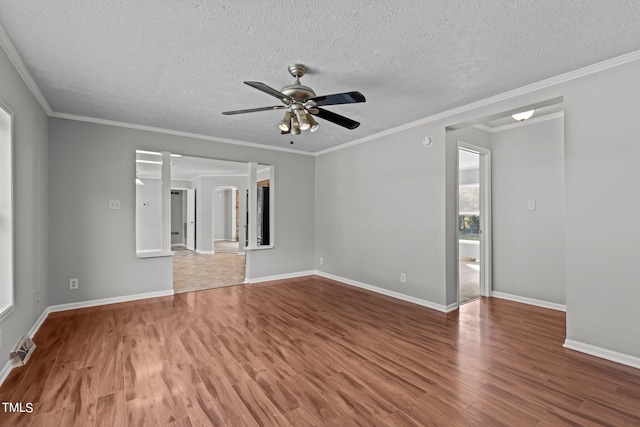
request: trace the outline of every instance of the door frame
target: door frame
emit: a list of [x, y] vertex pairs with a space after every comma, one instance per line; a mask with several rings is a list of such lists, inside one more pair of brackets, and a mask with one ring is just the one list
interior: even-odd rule
[[[197, 247], [196, 238], [196, 191], [195, 189], [185, 189], [186, 209], [187, 213], [185, 217], [186, 228], [185, 237], [185, 248], [192, 251], [195, 251]], [[193, 219], [193, 221], [189, 220]]]
[[457, 296], [458, 306], [460, 302], [459, 242], [458, 224], [459, 200], [459, 150], [464, 149], [478, 153], [480, 166], [479, 176], [481, 193], [480, 198], [480, 295], [486, 297], [491, 296], [492, 286], [492, 264], [491, 193], [491, 150], [486, 148], [471, 144], [458, 140], [456, 151], [456, 207], [455, 211], [456, 235], [456, 280]]

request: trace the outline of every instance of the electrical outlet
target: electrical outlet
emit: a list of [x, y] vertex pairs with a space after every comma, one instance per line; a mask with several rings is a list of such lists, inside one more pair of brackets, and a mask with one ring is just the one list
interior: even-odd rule
[[69, 289], [78, 289], [79, 283], [78, 279], [77, 278], [75, 279], [70, 279], [69, 282]]
[[324, 260], [323, 257], [320, 257], [319, 262], [320, 265], [323, 265], [324, 264]]
[[406, 275], [405, 273], [401, 273], [400, 276], [400, 282], [402, 283], [406, 283]]
[[37, 302], [39, 305], [40, 301], [40, 291], [37, 291]]
[[112, 210], [119, 210], [120, 208], [120, 200], [109, 200], [109, 209]]

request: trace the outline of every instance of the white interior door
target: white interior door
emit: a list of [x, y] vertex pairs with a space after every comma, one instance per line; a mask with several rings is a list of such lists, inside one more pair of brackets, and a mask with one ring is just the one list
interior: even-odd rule
[[185, 245], [186, 249], [194, 251], [195, 249], [196, 223], [196, 200], [195, 189], [187, 189], [186, 192], [186, 241]]

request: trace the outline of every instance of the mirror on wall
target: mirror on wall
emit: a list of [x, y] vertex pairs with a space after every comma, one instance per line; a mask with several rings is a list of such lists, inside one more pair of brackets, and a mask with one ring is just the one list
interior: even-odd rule
[[271, 183], [272, 181], [271, 166], [267, 165], [257, 164], [257, 171], [256, 187], [257, 197], [257, 208], [256, 206], [257, 221], [256, 242], [257, 246], [270, 246], [272, 241], [271, 236], [271, 227], [272, 229], [271, 219], [273, 215], [271, 211]]
[[213, 254], [216, 241], [239, 241], [239, 254], [247, 250], [273, 248], [274, 183], [273, 178], [274, 166], [270, 165], [188, 156], [173, 153], [136, 150], [136, 252], [138, 257], [171, 256], [173, 247], [181, 247], [203, 254]]

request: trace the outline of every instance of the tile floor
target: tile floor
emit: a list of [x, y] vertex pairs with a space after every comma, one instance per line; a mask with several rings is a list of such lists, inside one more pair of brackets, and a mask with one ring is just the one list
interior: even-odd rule
[[178, 247], [171, 248], [175, 253], [173, 260], [174, 292], [179, 293], [195, 291], [240, 284], [244, 282], [245, 276], [245, 256], [237, 254], [238, 242], [216, 242], [215, 249], [216, 253], [211, 255], [201, 254]]

